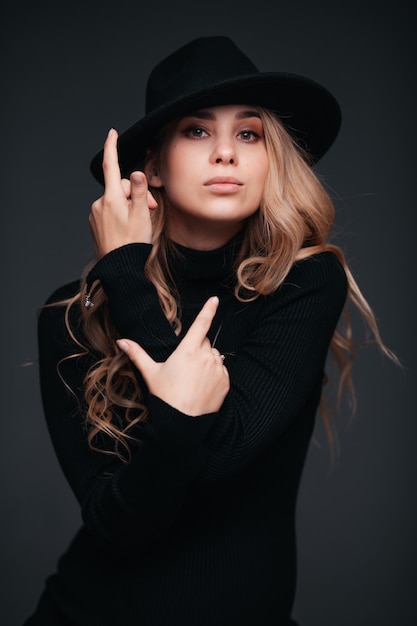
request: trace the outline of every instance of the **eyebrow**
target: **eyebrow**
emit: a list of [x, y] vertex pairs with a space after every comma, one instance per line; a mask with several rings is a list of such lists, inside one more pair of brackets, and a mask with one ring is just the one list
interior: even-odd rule
[[[208, 110], [198, 110], [200, 111], [195, 111], [189, 114], [187, 114], [183, 117], [195, 117], [199, 119], [212, 120], [216, 120], [215, 114]], [[236, 115], [236, 119], [241, 120], [239, 119], [244, 119], [253, 117], [260, 118], [259, 113], [255, 110], [242, 110]]]

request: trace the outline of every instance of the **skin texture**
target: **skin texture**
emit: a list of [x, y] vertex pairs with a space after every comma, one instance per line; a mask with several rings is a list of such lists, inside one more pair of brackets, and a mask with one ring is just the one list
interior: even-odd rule
[[192, 249], [213, 249], [224, 245], [242, 228], [244, 221], [258, 209], [261, 199], [268, 170], [268, 158], [264, 141], [262, 124], [256, 112], [248, 106], [229, 105], [210, 108], [183, 118], [171, 125], [159, 159], [151, 159], [147, 167], [148, 179], [152, 187], [163, 187], [165, 191], [169, 238]]
[[[164, 189], [166, 203], [168, 236], [175, 242], [194, 249], [207, 250], [218, 248], [226, 243], [243, 227], [245, 220], [258, 209], [268, 171], [268, 159], [261, 120], [254, 110], [245, 105], [227, 105], [198, 111], [171, 124], [160, 153], [151, 157], [146, 166], [146, 172], [133, 172], [129, 180], [121, 179], [117, 151], [117, 132], [112, 128], [104, 145], [103, 169], [105, 184], [104, 195], [93, 203], [90, 216], [90, 224], [98, 259], [120, 246], [132, 243], [151, 243], [152, 233], [150, 211], [158, 207], [148, 188], [147, 180], [152, 187]], [[211, 347], [207, 335], [218, 306], [218, 299], [213, 297], [206, 302], [179, 346], [165, 362], [157, 363], [135, 342], [126, 339], [118, 340], [118, 348], [125, 352], [141, 373], [151, 393], [187, 415], [194, 416], [215, 412], [219, 410], [230, 388], [228, 372], [218, 351]]]
[[105, 184], [104, 194], [91, 206], [90, 225], [98, 258], [116, 248], [129, 243], [151, 243], [152, 229], [149, 211], [158, 207], [147, 187], [147, 181], [154, 188], [165, 188], [168, 234], [173, 241], [194, 249], [215, 249], [225, 244], [242, 228], [244, 221], [258, 209], [268, 170], [268, 158], [263, 137], [262, 123], [256, 113], [247, 106], [228, 105], [206, 109], [172, 124], [160, 155], [152, 157], [146, 167], [146, 176], [141, 172], [133, 172], [129, 180], [121, 179], [117, 151], [117, 131], [111, 129], [104, 145], [103, 169]]

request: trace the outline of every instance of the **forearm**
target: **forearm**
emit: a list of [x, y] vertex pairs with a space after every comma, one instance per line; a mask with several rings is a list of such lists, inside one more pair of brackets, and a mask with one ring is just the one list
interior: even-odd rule
[[99, 280], [107, 297], [110, 317], [121, 337], [132, 339], [141, 345], [155, 361], [165, 361], [177, 346], [179, 341], [172, 327], [166, 318], [160, 304], [157, 292], [154, 285], [145, 277], [145, 266], [152, 247], [150, 244], [130, 244], [117, 249], [103, 257], [92, 270], [87, 278], [90, 286], [95, 280]]
[[[85, 373], [91, 365], [91, 358], [87, 355], [61, 360], [80, 351], [68, 334], [63, 323], [64, 307], [53, 307], [43, 310], [39, 320], [39, 361], [41, 392], [48, 428], [61, 468], [81, 507], [83, 519], [89, 532], [105, 550], [134, 558], [168, 531], [176, 519], [189, 485], [200, 472], [205, 460], [204, 441], [216, 415], [206, 415], [196, 419], [188, 417], [154, 397], [149, 397], [149, 415], [147, 419], [129, 431], [133, 438], [129, 443], [133, 455], [128, 464], [116, 456], [114, 441], [102, 432], [92, 443], [103, 451], [92, 450], [87, 440], [88, 432], [86, 420], [83, 381]], [[123, 419], [122, 410], [116, 420]], [[56, 365], [61, 362], [59, 371]]]
[[150, 416], [142, 431], [142, 439], [129, 465], [121, 465], [110, 477], [95, 482], [90, 496], [86, 498], [82, 512], [84, 523], [95, 540], [107, 550], [125, 557], [135, 558], [160, 540], [174, 524], [182, 508], [190, 484], [202, 470], [205, 458], [204, 439], [215, 417], [208, 415], [193, 419], [172, 409], [157, 398], [150, 397]]

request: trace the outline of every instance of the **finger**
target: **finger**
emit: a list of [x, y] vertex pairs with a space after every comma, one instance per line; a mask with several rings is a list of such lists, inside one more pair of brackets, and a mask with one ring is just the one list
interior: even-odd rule
[[220, 351], [216, 348], [211, 348], [214, 357], [219, 358], [223, 363], [225, 359], [225, 355], [220, 353]]
[[158, 365], [139, 344], [131, 340], [125, 339], [120, 339], [115, 341], [119, 348], [128, 356], [131, 361], [138, 369], [141, 373], [145, 381], [149, 385], [150, 380]]
[[149, 190], [147, 181], [146, 176], [142, 171], [136, 171], [131, 173], [130, 180], [130, 196], [132, 200], [133, 208], [137, 207], [141, 208], [142, 203], [145, 196], [148, 208], [153, 209], [157, 208], [157, 203], [152, 195]]
[[104, 145], [103, 156], [103, 165], [102, 163], [105, 188], [107, 190], [120, 186], [121, 177], [118, 156], [117, 146], [118, 134], [115, 129], [110, 129]]
[[[122, 178], [121, 180], [121, 184], [126, 197], [127, 198], [131, 198], [131, 192], [132, 186], [131, 181], [130, 179]], [[151, 193], [148, 188], [147, 193], [147, 204], [149, 209], [155, 209], [159, 206], [158, 205], [155, 199]]]
[[143, 202], [145, 198], [147, 206], [147, 198], [148, 190], [147, 181], [146, 177], [144, 173], [140, 171], [135, 171], [131, 173], [130, 178], [131, 188], [130, 192], [132, 203], [132, 208], [143, 208], [144, 203]]
[[158, 208], [158, 205], [154, 197], [148, 189], [147, 199], [148, 201], [148, 205], [149, 209], [154, 209]]
[[122, 178], [120, 182], [123, 190], [125, 194], [126, 198], [130, 198], [131, 192], [131, 184], [129, 179], [123, 178]]
[[230, 389], [230, 377], [229, 372], [226, 366], [224, 364], [223, 366], [223, 373], [228, 382], [229, 386], [229, 391]]
[[197, 344], [199, 347], [203, 343], [211, 326], [214, 317], [218, 308], [219, 300], [217, 296], [213, 296], [207, 300], [198, 314], [181, 343], [184, 345]]
[[93, 241], [95, 252], [96, 257], [99, 258], [99, 252], [97, 244], [97, 232], [95, 223], [94, 216], [91, 212], [89, 218], [89, 222], [90, 230]]

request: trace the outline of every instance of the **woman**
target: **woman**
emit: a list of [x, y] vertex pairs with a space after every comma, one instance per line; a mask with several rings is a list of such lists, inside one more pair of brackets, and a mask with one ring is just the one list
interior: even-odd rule
[[[39, 317], [39, 336], [41, 388], [48, 427], [62, 468], [81, 506], [83, 525], [48, 582], [37, 608], [25, 625], [104, 626], [108, 625], [261, 626], [294, 624], [291, 615], [296, 583], [295, 506], [301, 474], [322, 393], [327, 354], [331, 347], [341, 368], [341, 380], [348, 383], [353, 350], [348, 328], [337, 326], [349, 300], [359, 307], [384, 352], [374, 317], [353, 279], [340, 249], [327, 243], [335, 209], [311, 167], [333, 143], [340, 125], [340, 108], [328, 90], [305, 78], [281, 73], [262, 74], [226, 36], [194, 40], [164, 59], [151, 73], [147, 89], [147, 115], [119, 137], [113, 128], [91, 165], [94, 176], [104, 184], [104, 193], [94, 204], [89, 218], [98, 258], [81, 281], [55, 291]], [[331, 425], [325, 421], [331, 442]]]

